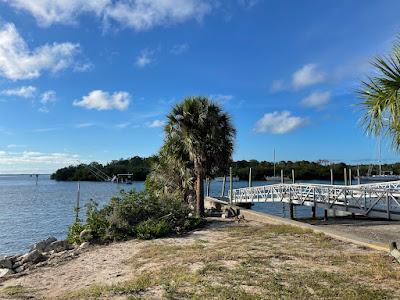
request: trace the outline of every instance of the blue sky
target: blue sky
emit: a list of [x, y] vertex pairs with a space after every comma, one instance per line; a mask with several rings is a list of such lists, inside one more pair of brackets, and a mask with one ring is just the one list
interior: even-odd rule
[[[156, 153], [163, 141], [162, 128], [165, 117], [172, 105], [188, 95], [206, 95], [218, 102], [230, 113], [238, 131], [234, 159], [272, 160], [274, 147], [279, 160], [314, 160], [323, 159], [355, 163], [369, 161], [377, 156], [376, 141], [365, 136], [359, 124], [360, 112], [354, 92], [360, 81], [371, 71], [368, 63], [375, 55], [388, 52], [395, 37], [400, 31], [400, 2], [396, 0], [324, 1], [315, 0], [293, 1], [232, 0], [228, 1], [204, 0], [65, 0], [61, 1], [0, 0], [0, 173], [51, 172], [59, 167], [80, 161], [106, 161], [135, 155], [148, 156]], [[398, 160], [398, 155], [390, 149], [390, 143], [383, 142], [383, 155], [386, 161]]]

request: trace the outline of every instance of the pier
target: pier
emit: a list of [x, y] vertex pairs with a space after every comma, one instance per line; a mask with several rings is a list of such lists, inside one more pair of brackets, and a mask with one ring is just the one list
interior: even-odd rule
[[269, 185], [234, 189], [230, 189], [228, 193], [229, 202], [232, 204], [246, 204], [264, 202], [282, 202], [294, 205], [303, 205], [312, 207], [314, 212], [316, 208], [352, 213], [373, 218], [383, 218], [391, 220], [400, 220], [400, 181], [394, 181], [392, 182], [387, 182], [346, 186], [344, 185], [337, 185], [298, 183], [284, 183]]

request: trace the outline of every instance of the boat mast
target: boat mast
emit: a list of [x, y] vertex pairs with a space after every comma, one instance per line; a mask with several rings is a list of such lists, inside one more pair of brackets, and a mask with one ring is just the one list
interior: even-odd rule
[[382, 170], [381, 155], [381, 137], [379, 133], [378, 138], [378, 161], [379, 171], [379, 175], [382, 175]]
[[274, 171], [272, 172], [274, 172], [273, 176], [276, 177], [276, 166], [275, 151], [275, 147], [274, 150]]

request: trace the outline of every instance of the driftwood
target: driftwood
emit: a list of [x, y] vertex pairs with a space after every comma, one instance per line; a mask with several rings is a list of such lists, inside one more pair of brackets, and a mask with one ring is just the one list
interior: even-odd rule
[[390, 253], [400, 264], [400, 252], [398, 248], [397, 249], [397, 245], [396, 242], [391, 242], [390, 245]]

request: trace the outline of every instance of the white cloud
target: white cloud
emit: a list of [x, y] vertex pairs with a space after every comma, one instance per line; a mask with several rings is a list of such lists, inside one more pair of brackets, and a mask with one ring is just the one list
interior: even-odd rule
[[49, 71], [55, 73], [60, 71], [73, 65], [75, 56], [79, 51], [79, 44], [65, 43], [60, 43], [46, 44], [31, 51], [26, 43], [12, 23], [8, 23], [0, 27], [0, 76], [13, 80], [30, 79], [39, 77], [43, 71]]
[[309, 95], [301, 101], [301, 104], [306, 107], [319, 108], [319, 109], [324, 107], [327, 103], [329, 103], [331, 96], [331, 92], [329, 91], [325, 91], [327, 92], [314, 92]]
[[72, 105], [82, 107], [88, 109], [105, 110], [109, 110], [116, 109], [121, 111], [127, 109], [131, 101], [131, 97], [129, 93], [123, 91], [115, 92], [112, 94], [110, 94], [101, 90], [95, 90], [90, 92], [87, 96], [85, 96], [80, 100], [75, 100]]
[[163, 127], [165, 125], [165, 121], [159, 120], [155, 120], [150, 123], [148, 125], [149, 128], [156, 128]]
[[261, 119], [256, 122], [255, 126], [254, 131], [260, 133], [283, 134], [287, 133], [294, 130], [307, 124], [308, 120], [305, 118], [294, 116], [288, 111], [282, 111], [280, 112], [276, 111], [271, 113], [266, 113]]
[[56, 99], [56, 92], [53, 90], [48, 90], [41, 94], [41, 97], [40, 102], [44, 105], [49, 104], [47, 103], [54, 102]]
[[177, 44], [172, 47], [170, 51], [172, 54], [176, 55], [180, 55], [188, 51], [189, 49], [189, 44], [185, 43], [181, 44]]
[[233, 95], [217, 94], [214, 94], [210, 95], [211, 100], [212, 100], [222, 105], [227, 103], [231, 101], [234, 97]]
[[143, 50], [140, 55], [136, 58], [136, 62], [135, 63], [137, 67], [141, 68], [145, 67], [150, 64], [154, 62], [154, 56], [153, 58], [154, 52], [146, 50]]
[[1, 173], [11, 174], [20, 173], [49, 173], [59, 168], [67, 165], [76, 164], [77, 160], [79, 156], [75, 154], [65, 153], [44, 153], [32, 151], [14, 152], [0, 151], [0, 167]]
[[49, 26], [56, 23], [69, 24], [75, 24], [79, 16], [85, 13], [91, 13], [98, 17], [107, 23], [114, 22], [119, 24], [124, 27], [129, 27], [139, 31], [151, 29], [156, 26], [160, 26], [179, 23], [192, 19], [200, 20], [212, 10], [208, 0], [123, 0], [119, 1], [105, 0], [34, 0], [2, 0], [18, 9], [25, 11], [33, 15], [41, 26]]
[[11, 89], [4, 90], [0, 93], [7, 96], [16, 96], [26, 98], [31, 98], [35, 96], [37, 88], [33, 86], [22, 86], [22, 87]]
[[322, 72], [318, 70], [316, 65], [314, 64], [309, 64], [305, 65], [294, 73], [292, 77], [292, 81], [293, 87], [297, 89], [323, 82], [326, 78], [326, 75]]

